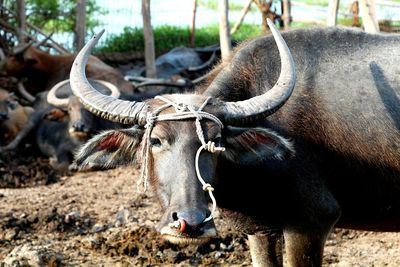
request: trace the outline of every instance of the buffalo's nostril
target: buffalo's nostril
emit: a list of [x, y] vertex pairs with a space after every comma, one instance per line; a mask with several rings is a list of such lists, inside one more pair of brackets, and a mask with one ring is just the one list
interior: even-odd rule
[[163, 219], [157, 227], [157, 228], [165, 238], [173, 243], [185, 243], [188, 241], [198, 243], [196, 242], [202, 243], [206, 242], [210, 238], [215, 237], [217, 233], [215, 227], [213, 220], [207, 219], [207, 214], [209, 214], [207, 207], [202, 207], [198, 208], [174, 209], [174, 212], [170, 211], [169, 213], [164, 214]]
[[73, 124], [73, 127], [75, 131], [83, 131], [85, 127], [85, 125], [83, 123], [77, 122]]
[[173, 212], [172, 215], [172, 219], [175, 221], [169, 225], [173, 226], [172, 227], [176, 228], [182, 233], [184, 233], [185, 232], [187, 223], [186, 222], [184, 219], [178, 218], [178, 216], [176, 212]]
[[183, 219], [178, 219], [179, 226], [178, 230], [182, 233], [185, 233], [186, 227], [186, 221]]
[[0, 119], [3, 120], [8, 120], [9, 118], [8, 113], [0, 113]]
[[181, 211], [177, 213], [177, 219], [180, 223], [184, 221], [185, 227], [194, 230], [198, 229], [202, 227], [205, 219], [206, 219], [206, 213], [196, 209], [192, 210], [189, 210]]
[[173, 221], [168, 225], [172, 228], [174, 228], [180, 232], [189, 235], [198, 235], [202, 232], [202, 228], [205, 226], [206, 213], [198, 209], [189, 209], [181, 211], [171, 213]]

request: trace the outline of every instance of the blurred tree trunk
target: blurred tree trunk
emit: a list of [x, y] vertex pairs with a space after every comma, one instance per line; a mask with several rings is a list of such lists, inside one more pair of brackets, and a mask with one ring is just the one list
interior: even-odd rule
[[26, 31], [26, 11], [25, 0], [17, 0], [17, 6], [18, 26], [18, 39], [19, 43], [24, 43], [27, 41], [25, 33]]
[[85, 45], [86, 27], [86, 14], [87, 0], [77, 0], [76, 13], [75, 37], [74, 44], [75, 42], [75, 47], [76, 51], [80, 51], [83, 47]]
[[271, 11], [271, 7], [273, 2], [273, 0], [254, 0], [255, 5], [256, 4], [262, 15], [262, 25], [261, 23], [263, 33], [269, 32], [268, 31], [267, 18], [271, 19], [275, 24], [275, 20], [279, 17], [276, 13]]
[[336, 26], [337, 22], [337, 16], [339, 5], [339, 0], [329, 0], [328, 10], [327, 25], [328, 26]]
[[365, 31], [371, 33], [375, 33], [379, 32], [379, 26], [378, 22], [376, 18], [375, 5], [375, 1], [373, 0], [360, 0], [359, 3], [361, 10], [362, 19]]
[[251, 5], [253, 2], [253, 0], [248, 0], [248, 1], [243, 8], [241, 12], [239, 20], [236, 23], [232, 29], [230, 33], [232, 35], [239, 29], [244, 19], [244, 18], [250, 9]]
[[219, 0], [219, 7], [220, 17], [219, 26], [220, 42], [222, 58], [224, 60], [228, 58], [232, 50], [230, 31], [229, 21], [228, 17], [229, 5], [228, 0]]
[[359, 18], [359, 4], [358, 0], [354, 0], [356, 1], [353, 1], [349, 9], [350, 13], [354, 14], [353, 15], [353, 21], [352, 26], [357, 27], [361, 26], [360, 25]]
[[143, 22], [144, 38], [145, 54], [146, 76], [147, 77], [151, 78], [155, 78], [156, 76], [155, 55], [155, 51], [153, 31], [151, 23], [150, 0], [142, 0], [142, 10]]
[[195, 24], [196, 20], [197, 4], [197, 0], [193, 0], [192, 18], [192, 22], [190, 32], [190, 43], [191, 47], [195, 47], [195, 37], [196, 37], [195, 33], [196, 29]]
[[283, 20], [283, 25], [285, 30], [287, 30], [290, 28], [291, 18], [291, 4], [290, 0], [282, 0], [282, 15], [281, 19]]

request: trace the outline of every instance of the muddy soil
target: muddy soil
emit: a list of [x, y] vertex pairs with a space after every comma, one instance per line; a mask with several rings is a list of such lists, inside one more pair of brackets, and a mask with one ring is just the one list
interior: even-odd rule
[[[246, 237], [230, 228], [218, 214], [216, 220], [219, 236], [207, 244], [201, 246], [185, 245], [179, 246], [170, 244], [162, 240], [154, 229], [161, 211], [150, 191], [144, 194], [137, 191], [138, 170], [126, 167], [105, 171], [79, 173], [59, 174], [50, 169], [46, 160], [27, 148], [23, 155], [12, 155], [8, 158], [2, 157], [0, 163], [0, 266], [251, 266], [251, 261]], [[400, 266], [400, 233], [380, 233], [343, 230], [334, 230], [327, 243], [324, 255], [324, 266]]]

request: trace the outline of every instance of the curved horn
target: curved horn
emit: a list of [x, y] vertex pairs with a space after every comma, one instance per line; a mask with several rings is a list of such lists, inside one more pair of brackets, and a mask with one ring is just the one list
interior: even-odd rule
[[17, 87], [18, 91], [21, 95], [23, 97], [28, 101], [31, 103], [33, 103], [35, 99], [34, 95], [33, 97], [29, 92], [27, 92], [22, 82], [18, 82]]
[[290, 52], [290, 51], [281, 35], [271, 20], [267, 19], [268, 24], [270, 28], [278, 48], [281, 60], [281, 72], [277, 82], [272, 88], [263, 94], [251, 98], [247, 100], [234, 102], [225, 102], [223, 106], [224, 120], [227, 124], [243, 124], [262, 119], [272, 114], [282, 106], [289, 98], [294, 88], [296, 79], [295, 64]]
[[0, 48], [0, 70], [2, 70], [4, 65], [5, 65], [6, 59], [4, 52], [2, 48]]
[[211, 56], [207, 61], [200, 65], [192, 67], [189, 67], [188, 70], [190, 72], [195, 72], [203, 70], [206, 68], [210, 67], [215, 61], [216, 63], [217, 57], [216, 52], [214, 51]]
[[12, 55], [16, 55], [24, 52], [30, 47], [33, 45], [33, 46], [38, 47], [38, 48], [46, 43], [52, 36], [54, 32], [53, 31], [50, 35], [46, 36], [47, 37], [38, 43], [36, 45], [35, 42], [32, 40], [29, 42], [21, 46], [14, 49], [12, 53]]
[[115, 98], [119, 98], [120, 96], [120, 92], [118, 88], [113, 84], [109, 82], [101, 80], [93, 80], [96, 82], [103, 85], [108, 88], [111, 92], [110, 96]]
[[21, 46], [14, 49], [12, 53], [12, 55], [16, 55], [20, 54], [24, 52], [35, 43], [32, 41], [29, 42]]
[[2, 48], [0, 48], [0, 61], [2, 61], [6, 59], [4, 52]]
[[70, 77], [71, 88], [73, 92], [87, 109], [93, 113], [105, 119], [127, 124], [133, 124], [137, 123], [142, 125], [146, 124], [147, 106], [144, 102], [128, 101], [121, 100], [110, 96], [103, 95], [91, 86], [86, 77], [85, 71], [85, 67], [91, 51], [98, 40], [104, 32], [103, 30], [93, 37], [82, 49], [77, 55], [71, 68]]
[[[56, 95], [58, 90], [63, 87], [65, 86], [67, 87], [63, 89], [67, 89], [69, 92], [70, 86], [70, 80], [68, 79], [58, 83], [52, 87], [47, 95], [47, 102], [51, 104], [58, 107], [64, 107], [68, 106], [69, 100], [69, 98], [60, 98]], [[91, 83], [95, 83], [100, 84], [104, 86], [108, 89], [110, 90], [110, 96], [114, 97], [115, 98], [119, 98], [120, 94], [120, 92], [116, 86], [108, 82], [101, 80], [92, 80]]]
[[57, 90], [69, 82], [69, 80], [65, 80], [58, 83], [51, 88], [47, 95], [47, 101], [48, 103], [57, 107], [67, 107], [69, 102], [69, 98], [58, 98], [56, 95]]
[[136, 85], [135, 87], [138, 88], [150, 86], [168, 86], [182, 88], [188, 87], [188, 86], [190, 83], [190, 81], [181, 79], [177, 81], [166, 80], [162, 80], [158, 81], [156, 80], [144, 82], [141, 83]]

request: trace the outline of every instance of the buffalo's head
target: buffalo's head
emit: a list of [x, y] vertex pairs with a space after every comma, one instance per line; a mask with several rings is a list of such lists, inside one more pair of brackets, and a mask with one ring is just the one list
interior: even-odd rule
[[15, 76], [19, 76], [26, 71], [33, 68], [40, 61], [37, 54], [38, 49], [33, 46], [33, 42], [31, 42], [26, 44], [22, 44], [16, 47], [11, 51], [7, 55], [4, 60], [2, 66], [8, 75]]
[[[53, 86], [47, 95], [47, 102], [53, 106], [44, 116], [47, 119], [54, 121], [68, 121], [68, 131], [70, 136], [77, 139], [81, 139], [85, 140], [97, 131], [95, 121], [95, 116], [86, 109], [81, 103], [76, 96], [72, 95], [70, 85], [69, 79], [60, 82]], [[99, 91], [105, 94], [109, 94], [117, 99], [120, 94], [118, 88], [108, 82], [100, 80], [90, 80], [90, 83]]]
[[16, 109], [19, 105], [13, 93], [11, 93], [3, 89], [0, 89], [0, 123], [9, 119], [9, 115], [10, 111]]
[[51, 34], [41, 41], [37, 43], [32, 41], [27, 43], [22, 43], [18, 45], [8, 52], [6, 58], [2, 50], [0, 56], [0, 69], [4, 69], [8, 75], [14, 76], [18, 76], [23, 75], [24, 72], [35, 68], [41, 68], [43, 64], [41, 61], [41, 56], [44, 52], [39, 49], [39, 47], [47, 42], [51, 38], [52, 34]]
[[246, 124], [262, 120], [282, 106], [289, 97], [294, 87], [295, 77], [295, 66], [289, 50], [282, 37], [273, 25], [269, 22], [281, 56], [281, 72], [278, 80], [273, 87], [262, 94], [243, 101], [227, 102], [212, 94], [215, 88], [223, 86], [224, 80], [229, 79], [222, 70], [203, 94], [180, 94], [166, 95], [141, 102], [124, 101], [100, 94], [87, 81], [84, 72], [88, 56], [98, 37], [94, 37], [81, 51], [74, 62], [70, 78], [72, 91], [90, 111], [104, 118], [128, 124], [136, 125], [128, 129], [106, 131], [94, 137], [81, 148], [76, 157], [76, 163], [82, 168], [96, 166], [107, 168], [130, 164], [141, 164], [143, 184], [149, 184], [156, 194], [163, 209], [163, 214], [157, 228], [165, 238], [175, 243], [203, 243], [216, 234], [211, 212], [208, 207], [210, 198], [213, 199], [212, 186], [218, 179], [218, 162], [225, 160], [243, 164], [255, 164], [268, 158], [283, 158], [293, 152], [291, 145], [287, 140], [267, 129], [259, 127], [246, 128]]

